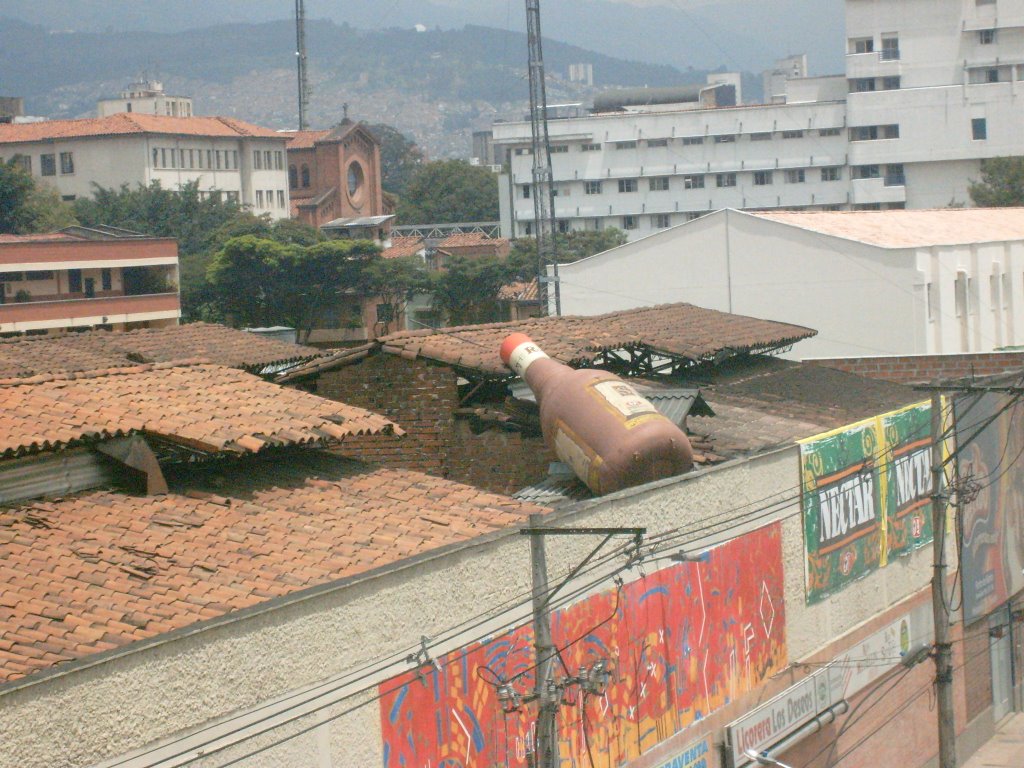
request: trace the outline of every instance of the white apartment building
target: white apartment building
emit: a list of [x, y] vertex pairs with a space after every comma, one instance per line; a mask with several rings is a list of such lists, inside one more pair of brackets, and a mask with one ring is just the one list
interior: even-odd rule
[[[721, 208], [818, 210], [925, 208], [970, 204], [969, 183], [979, 178], [981, 159], [1024, 153], [1024, 0], [847, 0], [846, 75], [785, 80], [785, 103], [708, 108], [701, 100], [675, 104], [627, 103], [582, 117], [549, 120], [556, 216], [560, 230], [620, 227], [633, 240]], [[494, 124], [496, 155], [508, 161], [509, 172], [501, 185], [502, 234], [521, 237], [532, 232], [530, 126], [528, 122]]]
[[130, 84], [117, 98], [99, 100], [97, 108], [97, 116], [101, 118], [122, 112], [151, 114], [178, 117], [189, 117], [193, 115], [193, 103], [190, 97], [169, 95], [165, 93], [162, 82], [154, 80], [140, 80]]
[[159, 181], [165, 189], [179, 189], [186, 183], [197, 182], [202, 195], [222, 195], [251, 209], [255, 214], [267, 214], [276, 219], [289, 217], [290, 205], [286, 157], [287, 135], [228, 117], [166, 117], [132, 112], [95, 119], [49, 121], [27, 124], [0, 124], [0, 159], [17, 158], [35, 179], [55, 187], [65, 200], [93, 196], [94, 185], [117, 188], [124, 184], [133, 187]]

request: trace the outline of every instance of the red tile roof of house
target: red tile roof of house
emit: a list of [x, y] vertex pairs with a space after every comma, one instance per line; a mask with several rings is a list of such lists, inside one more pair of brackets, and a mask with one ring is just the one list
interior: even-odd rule
[[519, 525], [542, 508], [434, 477], [405, 470], [371, 468], [314, 451], [290, 461], [250, 459], [241, 467], [229, 462], [191, 469], [184, 480], [168, 476], [173, 492], [165, 496], [138, 497], [103, 491], [55, 501], [36, 501], [0, 511], [0, 681], [12, 681], [24, 676], [309, 589], [379, 568], [445, 546], [467, 542], [488, 532]]
[[288, 146], [288, 150], [305, 149], [309, 149], [313, 148], [315, 144], [328, 136], [332, 132], [329, 130], [307, 130], [297, 131], [281, 131], [280, 135], [290, 139]]
[[382, 253], [382, 257], [388, 259], [401, 258], [415, 255], [425, 248], [425, 243], [423, 238], [418, 236], [393, 236], [391, 239], [391, 246], [385, 249]]
[[77, 374], [46, 375], [25, 379], [0, 380], [0, 400], [4, 405], [0, 418], [0, 457], [61, 448], [83, 442], [140, 432], [171, 444], [208, 453], [245, 453], [282, 445], [338, 442], [351, 435], [396, 432], [393, 422], [366, 410], [280, 386], [235, 369], [206, 364], [184, 365], [164, 363]]
[[324, 354], [321, 350], [280, 341], [215, 324], [195, 323], [162, 328], [117, 332], [99, 330], [48, 336], [26, 336], [0, 339], [0, 378], [11, 378], [49, 373], [76, 372], [135, 365], [141, 362], [167, 362], [200, 358], [212, 363], [258, 372], [266, 367], [315, 358]]
[[500, 289], [497, 297], [499, 301], [522, 302], [535, 302], [539, 300], [539, 281], [535, 278], [528, 282], [519, 281], [508, 284], [504, 286]]
[[6, 234], [0, 234], [0, 243], [11, 243], [15, 244], [39, 242], [70, 241], [79, 241], [82, 239], [65, 233], [57, 233], [20, 235]]
[[243, 121], [226, 117], [176, 117], [130, 113], [120, 113], [101, 118], [44, 121], [35, 123], [0, 124], [0, 144], [58, 140], [85, 137], [95, 137], [138, 134], [151, 134], [224, 137], [253, 137], [287, 139], [287, 135]]

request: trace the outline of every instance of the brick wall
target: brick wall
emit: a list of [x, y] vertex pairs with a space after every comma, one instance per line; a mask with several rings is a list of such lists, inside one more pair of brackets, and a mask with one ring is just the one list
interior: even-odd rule
[[993, 704], [991, 665], [989, 651], [990, 639], [988, 633], [988, 622], [986, 618], [964, 628], [963, 637], [962, 663], [964, 671], [964, 690], [967, 721], [971, 721]]
[[378, 354], [355, 364], [321, 375], [314, 391], [319, 395], [368, 409], [389, 417], [405, 431], [405, 436], [361, 436], [347, 439], [335, 452], [363, 461], [418, 470], [495, 492], [509, 494], [544, 478], [553, 455], [547, 451], [540, 437], [524, 437], [521, 433], [490, 429], [474, 435], [466, 421], [456, 419], [454, 413], [459, 404], [456, 373], [449, 367], [387, 354]]
[[934, 380], [963, 377], [974, 375], [981, 376], [1010, 372], [1024, 367], [1024, 351], [959, 354], [889, 356], [813, 359], [805, 361], [873, 378], [908, 384], [929, 382]]

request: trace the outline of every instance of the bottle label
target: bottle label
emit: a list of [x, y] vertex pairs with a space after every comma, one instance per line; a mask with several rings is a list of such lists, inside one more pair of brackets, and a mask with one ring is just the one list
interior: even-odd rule
[[514, 349], [509, 357], [508, 365], [518, 376], [522, 377], [527, 369], [535, 360], [548, 357], [534, 342], [525, 342]]
[[557, 420], [554, 441], [554, 450], [559, 459], [571, 467], [574, 474], [596, 492], [600, 492], [596, 486], [598, 482], [597, 471], [603, 462], [599, 456], [591, 449], [567, 426], [562, 421]]
[[592, 389], [603, 398], [610, 407], [627, 421], [633, 420], [643, 416], [658, 415], [658, 411], [648, 400], [643, 397], [630, 385], [621, 381], [602, 381], [591, 385]]

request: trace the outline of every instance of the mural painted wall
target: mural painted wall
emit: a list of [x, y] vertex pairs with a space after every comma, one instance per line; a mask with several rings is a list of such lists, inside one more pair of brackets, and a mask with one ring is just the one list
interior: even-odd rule
[[921, 403], [815, 436], [800, 443], [801, 482], [806, 560], [806, 592], [809, 605], [820, 601], [887, 564], [890, 557], [906, 554], [932, 541], [930, 453], [930, 403]]
[[[780, 524], [776, 523], [709, 550], [699, 561], [677, 564], [561, 609], [553, 615], [553, 638], [569, 675], [601, 658], [611, 660], [613, 672], [606, 694], [600, 697], [575, 697], [559, 709], [561, 766], [585, 768], [620, 766], [766, 680], [787, 665]], [[527, 703], [507, 714], [497, 699], [496, 684], [509, 680], [522, 696], [534, 690], [532, 628], [525, 625], [497, 638], [455, 651], [431, 664], [380, 685], [385, 768], [526, 768], [533, 745], [534, 708]]]

